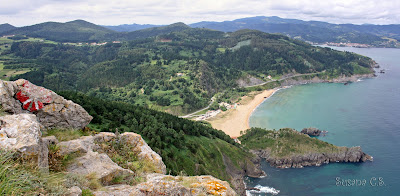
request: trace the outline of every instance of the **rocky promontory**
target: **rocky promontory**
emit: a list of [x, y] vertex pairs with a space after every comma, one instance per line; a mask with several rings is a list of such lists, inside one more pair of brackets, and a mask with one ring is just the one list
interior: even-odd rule
[[339, 147], [301, 133], [293, 129], [285, 128], [278, 131], [269, 131], [257, 128], [249, 129], [246, 134], [240, 137], [241, 142], [245, 147], [249, 148], [251, 152], [264, 159], [272, 166], [279, 168], [301, 168], [305, 166], [320, 166], [320, 165], [332, 162], [359, 162], [372, 161], [373, 157], [367, 154], [362, 151], [361, 147]]

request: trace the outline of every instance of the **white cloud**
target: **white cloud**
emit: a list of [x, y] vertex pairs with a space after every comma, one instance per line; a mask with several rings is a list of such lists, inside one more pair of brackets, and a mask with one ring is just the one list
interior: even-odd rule
[[304, 0], [281, 0], [277, 1], [267, 0], [146, 0], [115, 0], [111, 1], [107, 0], [29, 0], [0, 0], [0, 23], [9, 23], [18, 26], [29, 25], [42, 22], [51, 21], [65, 22], [77, 19], [83, 19], [97, 24], [108, 25], [128, 24], [135, 23], [143, 24], [147, 23], [156, 24], [170, 24], [176, 22], [181, 22], [190, 23], [202, 21], [221, 21], [253, 16], [277, 16], [285, 18], [292, 18], [306, 20], [317, 20], [335, 23], [373, 23], [377, 24], [400, 23], [400, 1], [394, 0], [336, 0], [326, 1]]

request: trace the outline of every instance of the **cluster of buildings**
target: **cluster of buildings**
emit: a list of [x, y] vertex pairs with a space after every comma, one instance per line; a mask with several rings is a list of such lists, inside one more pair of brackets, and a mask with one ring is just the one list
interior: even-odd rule
[[[196, 120], [194, 121], [206, 120], [206, 119], [214, 117], [218, 114], [222, 112], [221, 108], [216, 110], [210, 110], [205, 113], [205, 114], [200, 115], [194, 119]], [[219, 103], [219, 106], [222, 107], [222, 106], [226, 108], [228, 110], [232, 109], [236, 109], [238, 105], [237, 103], [233, 104], [225, 103], [226, 102], [223, 102]]]
[[5, 38], [14, 37], [16, 35], [4, 35], [1, 37]]

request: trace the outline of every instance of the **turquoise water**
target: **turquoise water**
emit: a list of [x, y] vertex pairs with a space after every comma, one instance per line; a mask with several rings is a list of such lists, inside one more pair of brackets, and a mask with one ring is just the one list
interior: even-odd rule
[[[320, 136], [319, 139], [341, 146], [361, 146], [364, 152], [374, 157], [374, 162], [358, 163], [332, 163], [318, 167], [309, 167], [301, 169], [274, 169], [267, 164], [262, 165], [268, 176], [261, 179], [248, 179], [248, 185], [253, 187], [257, 185], [272, 187], [280, 191], [279, 195], [400, 195], [400, 189], [400, 71], [400, 49], [368, 49], [346, 48], [334, 48], [340, 50], [345, 50], [371, 57], [381, 65], [381, 69], [387, 69], [386, 74], [378, 74], [378, 78], [370, 79], [363, 79], [363, 81], [348, 85], [338, 84], [313, 84], [294, 86], [288, 89], [280, 90], [258, 107], [250, 119], [250, 126], [255, 127], [261, 127], [269, 129], [277, 129], [285, 127], [290, 127], [299, 130], [306, 127], [316, 127], [330, 132], [325, 136]], [[336, 177], [343, 179], [360, 180], [358, 184], [353, 186], [349, 183], [337, 184]]]

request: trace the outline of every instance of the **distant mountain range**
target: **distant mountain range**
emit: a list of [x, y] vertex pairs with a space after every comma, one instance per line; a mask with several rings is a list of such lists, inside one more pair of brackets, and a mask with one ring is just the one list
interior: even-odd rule
[[256, 17], [244, 18], [231, 21], [217, 22], [202, 22], [191, 24], [191, 27], [215, 29], [226, 32], [239, 30], [240, 29], [254, 29], [269, 33], [281, 33], [293, 38], [297, 38], [302, 40], [320, 43], [327, 42], [349, 42], [371, 44], [375, 45], [386, 40], [381, 37], [386, 37], [400, 40], [400, 25], [364, 25], [342, 24], [333, 24], [325, 22], [315, 21], [305, 21], [293, 19], [285, 19], [274, 16], [270, 17], [260, 16]]
[[126, 24], [115, 26], [103, 26], [105, 27], [118, 32], [127, 32], [136, 31], [138, 30], [150, 28], [164, 26], [162, 25], [143, 24], [139, 24], [133, 23], [135, 24]]
[[13, 34], [20, 34], [35, 37], [39, 37], [55, 41], [66, 42], [110, 41], [115, 40], [123, 41], [149, 37], [189, 28], [205, 28], [228, 32], [233, 32], [242, 29], [251, 29], [258, 30], [269, 33], [278, 33], [286, 35], [293, 38], [316, 43], [335, 42], [347, 42], [367, 44], [375, 46], [395, 47], [400, 39], [400, 25], [375, 25], [333, 24], [325, 22], [313, 21], [305, 21], [293, 19], [285, 19], [274, 16], [272, 17], [259, 16], [257, 17], [244, 18], [231, 21], [217, 22], [201, 22], [188, 25], [181, 23], [164, 26], [147, 24], [143, 25], [137, 24], [113, 26], [101, 26], [81, 20], [77, 20], [65, 23], [48, 22], [30, 26], [18, 28], [8, 24], [0, 25], [0, 35]]

